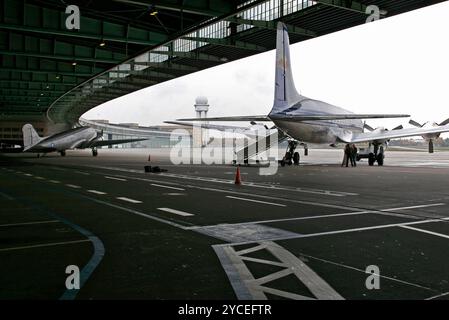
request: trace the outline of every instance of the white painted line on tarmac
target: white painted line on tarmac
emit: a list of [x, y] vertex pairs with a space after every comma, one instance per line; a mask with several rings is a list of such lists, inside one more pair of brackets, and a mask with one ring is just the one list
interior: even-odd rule
[[270, 205], [282, 207], [286, 207], [286, 205], [275, 203], [263, 201], [251, 199], [238, 197], [230, 196], [226, 196], [226, 198], [234, 199], [239, 200], [251, 202], [253, 202], [257, 203]]
[[33, 175], [28, 173], [26, 173], [23, 175], [30, 177], [34, 176]]
[[445, 296], [449, 295], [449, 292], [446, 292], [435, 296], [429, 297], [431, 298], [427, 298], [424, 300], [432, 300]]
[[408, 226], [404, 225], [406, 226], [401, 226], [401, 228], [409, 229], [415, 231], [424, 233], [440, 237], [444, 238], [449, 239], [449, 235], [447, 235], [439, 233], [434, 232], [427, 230], [422, 229]]
[[444, 203], [434, 203], [436, 204], [421, 205], [405, 207], [394, 208], [379, 210], [380, 211], [384, 212], [395, 211], [406, 210], [422, 208], [432, 207], [437, 206], [442, 206], [446, 204]]
[[[96, 199], [95, 198], [85, 197], [88, 199], [96, 203], [108, 206], [117, 209], [130, 213], [156, 221], [179, 228], [185, 230], [187, 228], [183, 225], [154, 216], [140, 212], [139, 211], [124, 207], [114, 204]], [[186, 223], [188, 222], [184, 222], [182, 223]]]
[[101, 191], [95, 190], [88, 190], [86, 191], [94, 194], [103, 195], [108, 194], [106, 193]]
[[49, 182], [53, 183], [58, 184], [61, 182], [57, 180], [49, 180]]
[[85, 175], [89, 175], [91, 174], [86, 172], [80, 171], [75, 170], [74, 172], [80, 174]]
[[222, 193], [235, 194], [241, 196], [250, 196], [265, 199], [276, 200], [282, 201], [302, 204], [329, 208], [333, 208], [347, 210], [358, 211], [359, 209], [351, 207], [344, 206], [310, 201], [298, 200], [286, 198], [282, 198], [273, 196], [269, 196], [257, 194], [253, 194], [247, 193], [228, 190], [223, 189], [219, 189], [207, 187], [201, 187], [192, 185], [188, 185], [188, 187], [196, 189]]
[[124, 197], [117, 197], [116, 199], [132, 203], [136, 204], [141, 203], [143, 202], [141, 201], [132, 199]]
[[80, 189], [81, 187], [76, 185], [70, 184], [66, 184], [66, 186], [71, 188]]
[[119, 178], [107, 176], [103, 176], [107, 179], [121, 181], [128, 181], [125, 179]]
[[163, 211], [174, 214], [182, 216], [194, 216], [194, 214], [189, 213], [182, 211], [177, 210], [169, 208], [157, 208], [158, 210]]
[[163, 185], [156, 184], [152, 183], [151, 185], [157, 187], [165, 188], [170, 189], [182, 191], [185, 191], [185, 189], [181, 188], [174, 187]]
[[36, 221], [30, 222], [20, 223], [4, 224], [0, 225], [0, 227], [8, 227], [21, 226], [32, 225], [43, 224], [54, 223], [58, 223], [61, 221], [55, 220], [47, 220], [45, 221]]
[[[286, 191], [291, 191], [295, 192], [317, 194], [335, 197], [354, 196], [358, 196], [358, 193], [345, 192], [341, 191], [336, 191], [316, 189], [300, 188], [288, 186], [274, 185], [269, 185], [261, 183], [253, 182], [243, 182], [242, 185], [247, 187], [251, 187], [268, 189], [272, 189]], [[164, 177], [181, 179], [197, 181], [206, 182], [211, 182], [225, 184], [234, 184], [234, 180], [229, 180], [225, 179], [196, 176], [186, 175], [167, 173], [161, 173], [157, 174]], [[142, 174], [142, 171], [138, 170], [129, 169], [113, 167], [105, 166], [86, 166], [86, 167], [103, 169], [117, 171], [125, 172], [138, 173]], [[130, 179], [141, 180], [146, 180], [144, 179], [140, 179], [136, 177], [129, 177]]]
[[[344, 268], [356, 271], [363, 273], [366, 273], [366, 270], [357, 268], [355, 267], [336, 262], [316, 257], [302, 253], [299, 253], [298, 256], [302, 256], [311, 259], [338, 266]], [[435, 291], [433, 289], [426, 287], [410, 282], [398, 279], [398, 278], [383, 275], [379, 274], [378, 277], [383, 278], [408, 285], [431, 291]]]
[[[225, 224], [227, 225], [238, 226], [240, 225], [245, 226], [245, 225], [262, 224], [280, 222], [284, 222], [300, 220], [306, 220], [315, 219], [330, 218], [344, 216], [360, 215], [363, 214], [369, 213], [372, 211], [361, 211], [359, 212], [341, 213], [324, 215], [310, 216], [291, 218], [272, 219], [266, 220], [251, 221], [247, 222], [235, 223]], [[187, 229], [196, 229], [213, 226], [214, 225], [209, 225], [207, 226], [198, 226], [190, 227]]]
[[306, 237], [311, 237], [336, 234], [347, 233], [362, 231], [381, 229], [395, 227], [401, 227], [410, 225], [430, 223], [435, 222], [439, 222], [447, 220], [449, 220], [449, 218], [445, 218], [441, 219], [433, 219], [410, 222], [402, 223], [389, 224], [373, 226], [357, 228], [338, 230], [334, 231], [324, 232], [309, 234], [305, 234], [298, 236], [299, 238]]
[[16, 247], [6, 248], [0, 249], [0, 252], [12, 251], [16, 250], [29, 249], [45, 247], [55, 246], [71, 244], [87, 242], [91, 242], [90, 241], [89, 239], [83, 239], [85, 240], [80, 240], [61, 242], [51, 243], [35, 245], [26, 246]]
[[41, 180], [45, 180], [45, 178], [39, 176], [35, 176], [35, 179]]
[[438, 203], [436, 204], [422, 205], [416, 206], [404, 207], [392, 208], [377, 210], [368, 210], [356, 212], [349, 212], [332, 214], [322, 215], [310, 216], [291, 218], [272, 219], [240, 223], [234, 225], [258, 224], [267, 223], [279, 222], [290, 221], [303, 220], [316, 219], [327, 218], [340, 217], [365, 214], [369, 213], [380, 214], [383, 212], [388, 212], [413, 209], [430, 207], [439, 206], [445, 205], [445, 203]]
[[[449, 216], [448, 218], [432, 219], [424, 220], [409, 222], [389, 224], [380, 225], [365, 227], [348, 229], [336, 230], [332, 231], [315, 233], [307, 234], [299, 234], [296, 236], [286, 237], [282, 239], [283, 240], [295, 239], [300, 238], [308, 238], [312, 237], [332, 235], [356, 232], [381, 229], [407, 226], [421, 224], [425, 224], [429, 223], [438, 222], [449, 221]], [[255, 243], [255, 241], [243, 241], [241, 242], [236, 242], [232, 245], [237, 245]], [[264, 241], [275, 241], [282, 240], [278, 238], [277, 238], [275, 239], [264, 239]], [[191, 230], [195, 227], [190, 227]]]

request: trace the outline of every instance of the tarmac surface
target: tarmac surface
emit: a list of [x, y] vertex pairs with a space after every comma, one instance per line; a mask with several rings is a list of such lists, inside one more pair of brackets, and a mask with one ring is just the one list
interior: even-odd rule
[[[96, 158], [87, 151], [67, 152], [66, 158], [55, 154], [39, 158], [31, 154], [0, 155], [0, 274], [0, 299], [322, 299], [445, 299], [449, 297], [449, 191], [449, 153], [389, 152], [384, 167], [369, 167], [364, 159], [356, 168], [341, 168], [341, 150], [310, 150], [310, 157], [302, 157], [300, 166], [279, 167], [274, 175], [260, 175], [261, 166], [240, 167], [243, 185], [234, 185], [236, 167], [231, 165], [171, 164], [166, 150], [141, 150], [103, 149]], [[77, 266], [81, 273], [80, 290], [66, 289], [67, 266]], [[144, 173], [144, 165], [158, 166], [168, 171], [160, 173]]]

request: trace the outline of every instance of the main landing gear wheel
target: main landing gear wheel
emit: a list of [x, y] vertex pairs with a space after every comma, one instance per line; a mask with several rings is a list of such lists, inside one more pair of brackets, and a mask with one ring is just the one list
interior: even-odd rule
[[377, 160], [378, 166], [383, 166], [384, 164], [384, 157], [383, 153], [381, 153], [377, 155]]
[[64, 150], [62, 151], [60, 151], [60, 155], [63, 157], [67, 156], [66, 155], [66, 151]]
[[369, 166], [373, 166], [376, 160], [375, 155], [372, 153], [370, 153], [368, 157], [368, 162]]
[[368, 157], [368, 160], [369, 166], [373, 166], [377, 161], [378, 166], [383, 166], [384, 164], [384, 160], [385, 156], [384, 151], [384, 146], [382, 145], [377, 144], [375, 145], [374, 146], [374, 152], [371, 152]]
[[293, 162], [295, 165], [299, 165], [300, 161], [300, 156], [299, 152], [295, 152], [293, 156]]
[[94, 157], [98, 156], [98, 150], [96, 149], [92, 149], [92, 154]]
[[285, 164], [289, 165], [290, 167], [293, 163], [291, 156], [286, 154], [286, 155], [283, 160]]
[[[293, 163], [298, 164], [299, 164], [299, 153], [295, 152], [296, 146], [297, 148], [298, 142], [296, 141], [289, 141], [286, 153], [284, 157], [281, 161], [281, 166], [285, 166], [285, 164], [292, 165]], [[298, 162], [296, 163], [295, 157], [297, 153], [297, 158]]]

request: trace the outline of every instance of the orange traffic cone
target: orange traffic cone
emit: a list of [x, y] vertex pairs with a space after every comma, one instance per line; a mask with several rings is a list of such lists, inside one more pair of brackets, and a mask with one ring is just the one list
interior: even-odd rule
[[237, 185], [241, 185], [241, 181], [240, 166], [239, 167], [238, 165], [237, 170], [235, 178], [235, 184]]

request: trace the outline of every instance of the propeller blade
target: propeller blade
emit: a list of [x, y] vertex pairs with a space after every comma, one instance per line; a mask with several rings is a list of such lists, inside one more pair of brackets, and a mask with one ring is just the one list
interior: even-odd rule
[[432, 138], [431, 140], [430, 138], [429, 143], [428, 152], [430, 153], [434, 153], [434, 146]]
[[439, 124], [439, 126], [443, 126], [449, 124], [449, 118]]
[[421, 128], [424, 126], [419, 123], [411, 119], [409, 122], [409, 124], [410, 124], [419, 128]]

